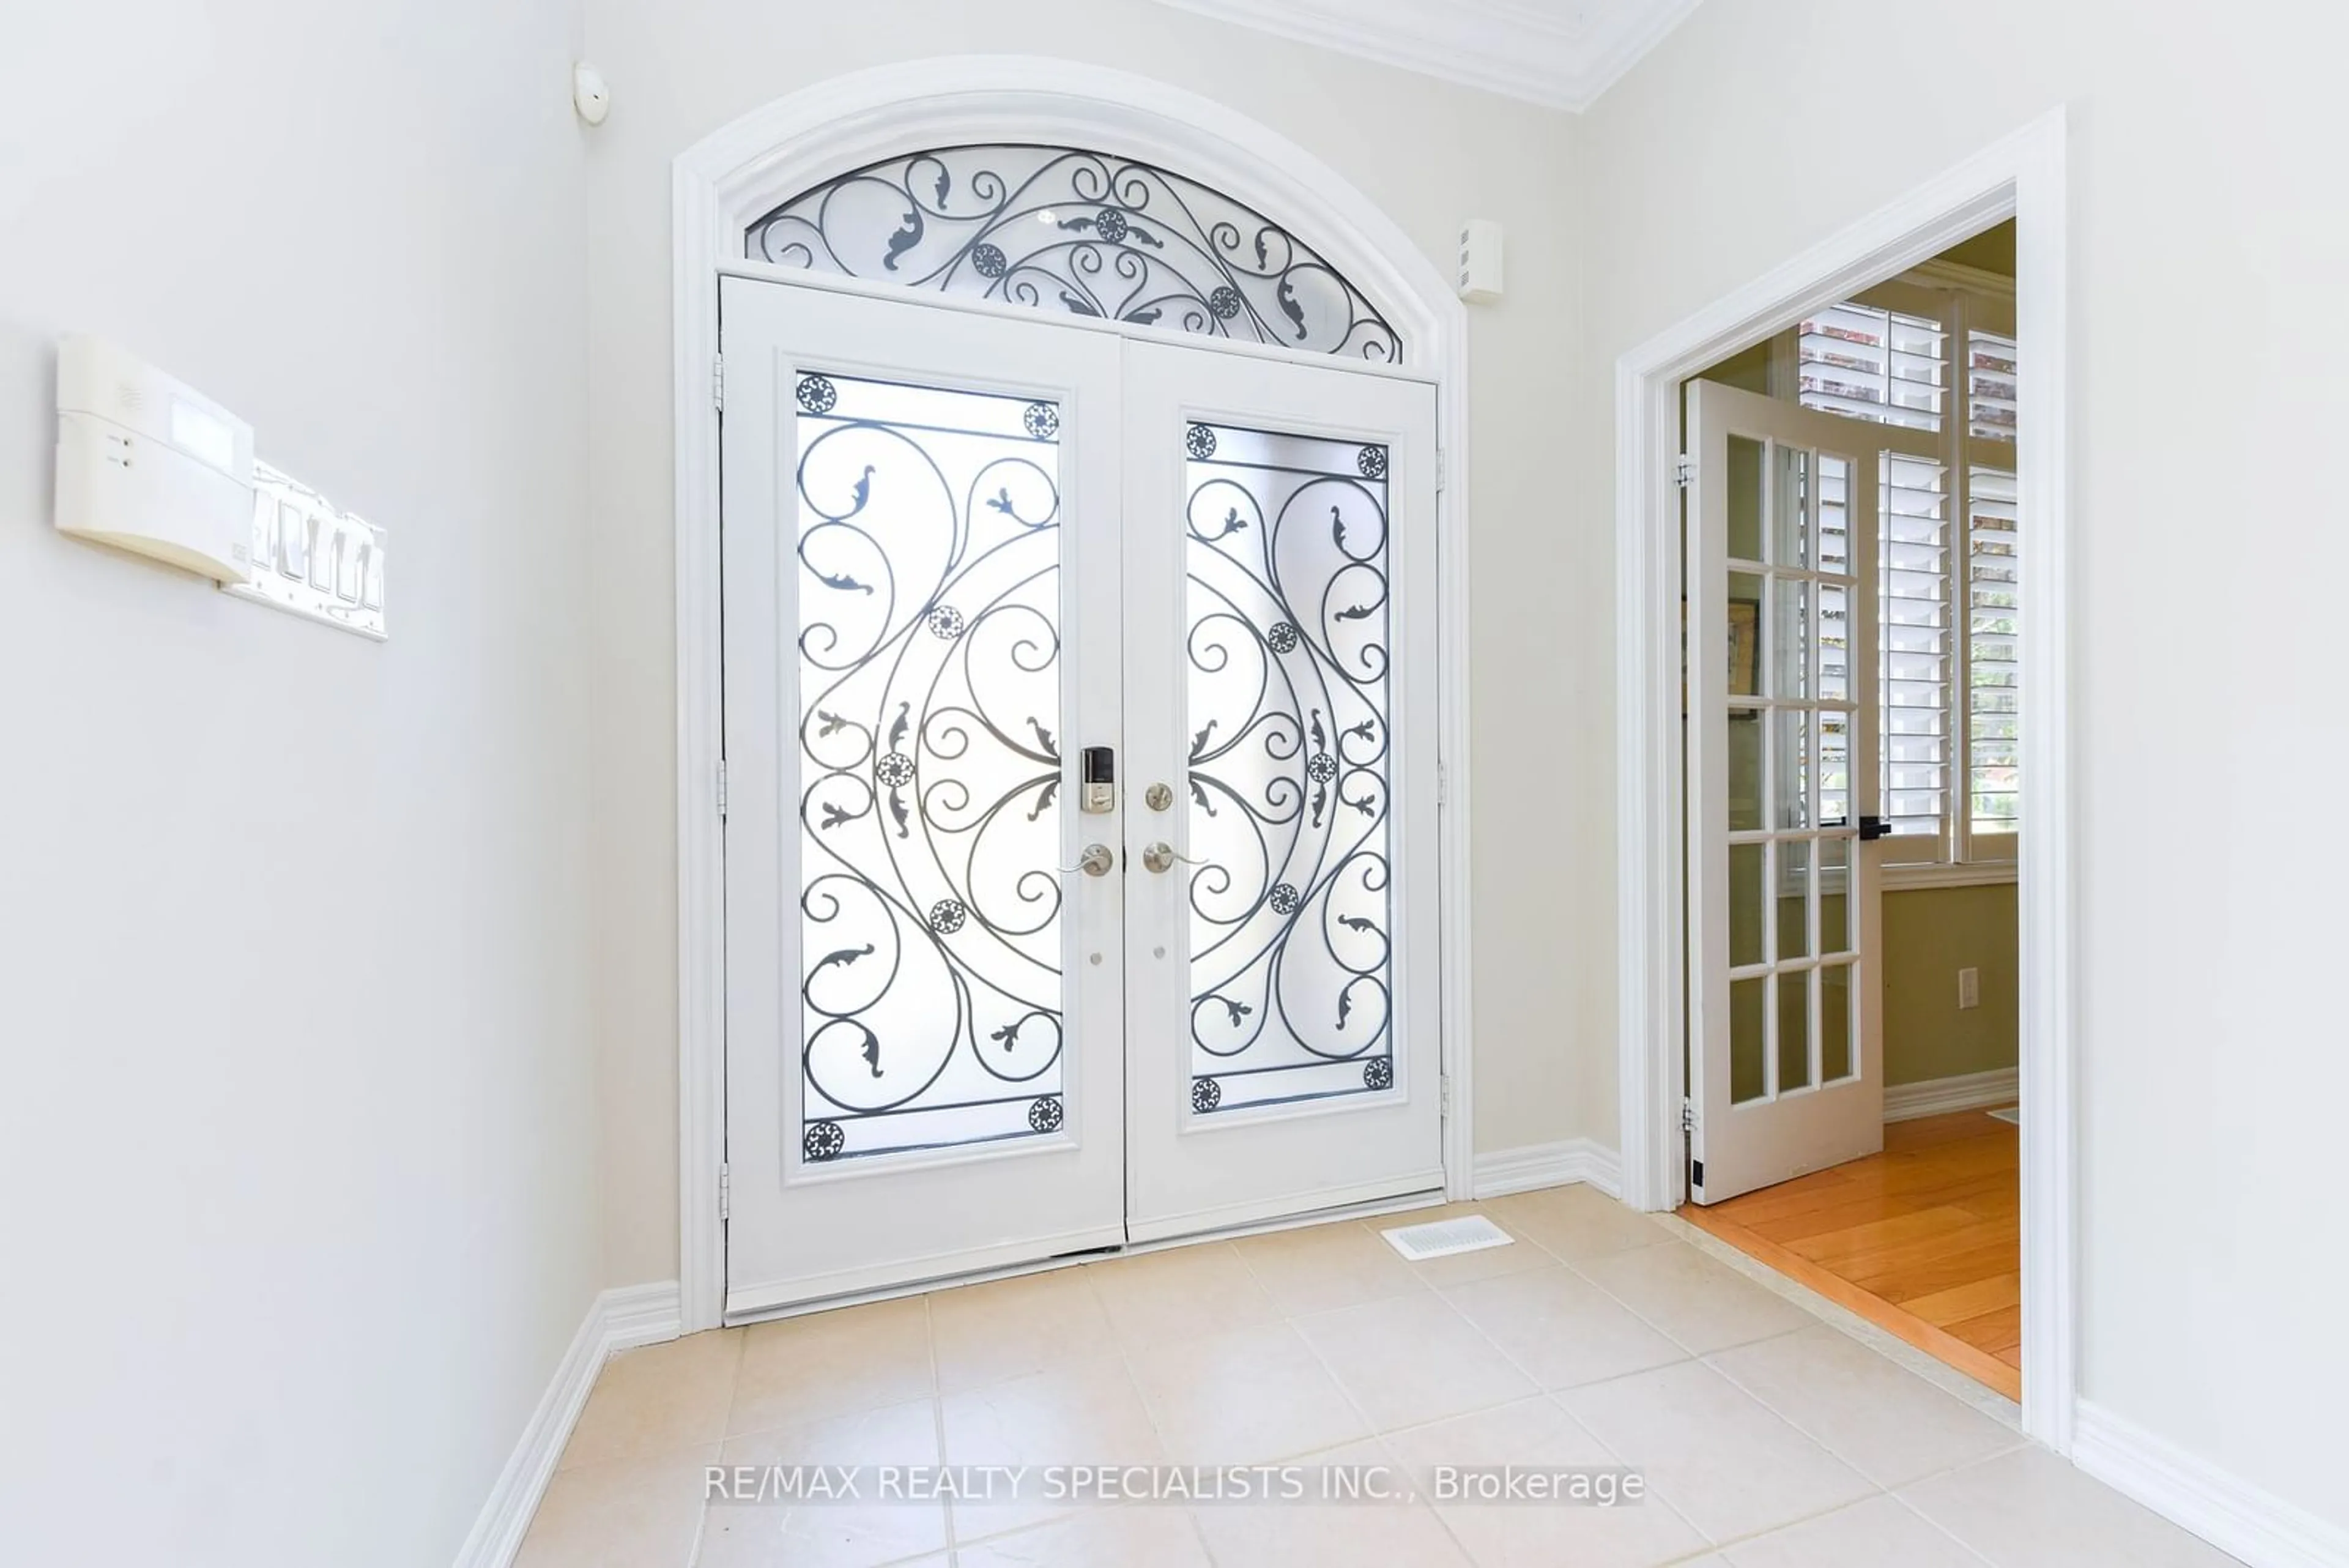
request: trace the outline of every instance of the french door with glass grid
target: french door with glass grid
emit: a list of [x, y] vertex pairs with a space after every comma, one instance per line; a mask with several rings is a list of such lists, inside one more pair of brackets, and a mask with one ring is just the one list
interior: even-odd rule
[[1434, 932], [1433, 392], [1423, 382], [912, 302], [730, 278], [720, 287], [727, 400], [723, 421], [730, 1315], [1441, 1186]]
[[1700, 380], [1688, 386], [1685, 425], [1694, 469], [1687, 503], [1689, 580], [1688, 723], [1689, 1054], [1692, 1198], [1708, 1204], [1882, 1148], [1879, 937], [1877, 596], [1878, 459], [1866, 425]]

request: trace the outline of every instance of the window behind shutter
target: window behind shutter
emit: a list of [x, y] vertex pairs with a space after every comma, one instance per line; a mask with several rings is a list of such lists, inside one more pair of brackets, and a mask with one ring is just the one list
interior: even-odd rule
[[1940, 462], [1888, 452], [1882, 456], [1881, 627], [1882, 809], [1895, 836], [1917, 842], [1887, 846], [1889, 860], [1939, 859], [1944, 833], [1951, 735], [1951, 665], [1950, 532], [1947, 471]]
[[[1882, 811], [1899, 842], [1887, 847], [1893, 861], [1940, 859], [1947, 832], [1952, 662], [1950, 488], [1947, 470], [1939, 462], [1888, 451], [1881, 458], [1879, 667], [1881, 721]], [[1930, 433], [1941, 431], [1948, 390], [1947, 335], [1942, 322], [1924, 316], [1847, 301], [1817, 312], [1797, 328], [1797, 400], [1804, 407]]]
[[2013, 441], [2017, 425], [2017, 346], [2015, 338], [1975, 328], [1968, 334], [1967, 379], [1969, 431], [1973, 436]]
[[1946, 386], [1944, 333], [1939, 321], [1846, 302], [1822, 310], [1802, 323], [1797, 332], [1798, 400], [1804, 406], [1846, 416], [1935, 432], [1940, 429]]
[[[1917, 432], [1881, 455], [1879, 664], [1883, 813], [1893, 833], [1887, 861], [1907, 864], [2009, 855], [2019, 815], [2018, 764], [2020, 670], [2016, 486], [2012, 454], [2017, 426], [2018, 343], [2012, 335], [1982, 328], [1973, 305], [1959, 302], [1940, 312], [1930, 291], [1894, 286], [1871, 294], [1882, 306], [1848, 301], [1817, 310], [1795, 330], [1795, 398], [1804, 407]], [[1846, 736], [1824, 735], [1822, 807], [1842, 808], [1832, 782]], [[1831, 627], [1840, 606], [1822, 605]]]
[[[1818, 584], [1820, 654], [1819, 693], [1823, 701], [1847, 701], [1852, 691], [1849, 590], [1832, 582]], [[1850, 474], [1844, 460], [1823, 454], [1819, 463], [1818, 568], [1827, 574], [1846, 574], [1851, 570], [1848, 513]], [[1818, 815], [1821, 824], [1842, 824], [1849, 819], [1851, 795], [1849, 767], [1851, 736], [1846, 713], [1826, 709], [1820, 714]]]
[[2015, 833], [2019, 830], [2018, 763], [2020, 668], [2017, 658], [2020, 626], [2017, 484], [2014, 473], [1977, 465], [1969, 472], [1969, 597], [1971, 674], [1968, 707], [1968, 774], [1971, 831], [1975, 836]]

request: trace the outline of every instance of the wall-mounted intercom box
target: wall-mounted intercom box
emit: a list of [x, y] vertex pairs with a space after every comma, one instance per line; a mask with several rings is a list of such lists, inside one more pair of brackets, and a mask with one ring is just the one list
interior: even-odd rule
[[61, 532], [146, 556], [225, 583], [245, 583], [252, 569], [254, 440], [251, 428], [216, 403], [100, 337], [75, 334], [61, 340], [58, 364], [56, 525]]

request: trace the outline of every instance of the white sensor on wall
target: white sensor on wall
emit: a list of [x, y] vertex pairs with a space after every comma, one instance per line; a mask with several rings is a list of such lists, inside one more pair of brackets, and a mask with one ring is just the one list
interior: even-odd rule
[[1504, 232], [1499, 223], [1489, 220], [1469, 220], [1463, 227], [1460, 238], [1457, 292], [1462, 300], [1474, 304], [1495, 303], [1502, 298], [1504, 290]]
[[595, 67], [584, 61], [574, 64], [573, 83], [574, 109], [584, 122], [590, 126], [600, 126], [606, 119], [610, 106], [610, 92], [605, 80]]
[[76, 334], [63, 339], [59, 348], [55, 524], [60, 532], [145, 556], [222, 582], [243, 583], [251, 570], [253, 433], [249, 426], [210, 400], [102, 338]]

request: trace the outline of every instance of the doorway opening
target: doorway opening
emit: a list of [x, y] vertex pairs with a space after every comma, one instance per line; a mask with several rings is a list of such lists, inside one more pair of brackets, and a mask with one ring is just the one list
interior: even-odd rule
[[[1822, 633], [1838, 612], [1847, 646], [1876, 647], [1878, 509], [1888, 426], [1700, 379], [1691, 405], [1683, 384], [2014, 219], [2014, 512], [2026, 567], [2015, 646], [2026, 672], [2017, 727], [2019, 759], [2028, 776], [2028, 829], [2014, 837], [2017, 1029], [2019, 1310], [2023, 1428], [2057, 1452], [2069, 1452], [2076, 1398], [2073, 992], [2073, 795], [2068, 731], [2066, 132], [2060, 109], [2024, 127], [1624, 354], [1617, 374], [1620, 777], [1625, 828], [1619, 859], [1622, 1161], [1626, 1200], [1666, 1210], [1883, 1150], [1882, 998], [1865, 933], [1885, 839], [1883, 785], [1876, 731], [1878, 659], [1847, 657], [1840, 689], [1820, 684]], [[1698, 481], [1702, 441], [1714, 441], [1723, 493], [1729, 434], [1739, 434], [1763, 516], [1806, 525], [1743, 559], [1756, 679], [1733, 695], [1727, 548], [1711, 574], [1683, 557], [1682, 475]], [[1774, 944], [1732, 956], [1725, 910], [1701, 919], [1696, 898], [1729, 887], [1730, 709], [1755, 711], [1762, 822], [1744, 826], [1738, 875], [1757, 900], [1790, 874], [1804, 883], [1801, 927], [1752, 921]], [[1736, 1007], [1764, 1023], [1764, 1092], [1732, 1081], [1725, 1039], [1699, 1074], [1696, 1008], [1714, 993], [1705, 1027], [1725, 1031]], [[1726, 505], [1691, 509], [1692, 528], [1729, 529]], [[1822, 787], [1827, 761], [1847, 771], [1843, 795]], [[1780, 1034], [1801, 1041], [1799, 1060], [1772, 1055]], [[1699, 756], [1698, 712], [1710, 713], [1711, 755]], [[1712, 805], [1692, 799], [1712, 770]], [[1683, 828], [1702, 817], [1715, 844]], [[1691, 406], [1702, 429], [1681, 436]]]
[[2022, 1377], [2017, 848], [2025, 820], [2023, 596], [2029, 560], [2018, 524], [2015, 224], [2012, 217], [1703, 369], [1685, 383], [1692, 628], [1686, 825], [1690, 920], [1691, 1221], [2013, 1399]]
[[[761, 1308], [740, 1293], [731, 1240], [743, 1227], [740, 1206], [753, 1179], [771, 1189], [789, 1179], [805, 1192], [876, 1183], [867, 1173], [953, 1158], [911, 1147], [859, 1145], [852, 1134], [910, 1131], [884, 1126], [851, 1128], [838, 1116], [810, 1118], [779, 1091], [746, 1110], [735, 1081], [731, 825], [742, 798], [727, 733], [736, 693], [728, 644], [735, 612], [722, 602], [740, 578], [719, 557], [730, 549], [736, 473], [791, 474], [728, 464], [721, 530], [721, 434], [730, 440], [737, 410], [724, 407], [738, 379], [734, 353], [719, 354], [721, 289], [787, 284], [843, 306], [889, 300], [922, 311], [940, 340], [1017, 319], [1027, 333], [1073, 334], [1140, 351], [1147, 341], [1261, 370], [1268, 386], [1318, 363], [1319, 373], [1392, 389], [1408, 387], [1432, 405], [1431, 428], [1394, 471], [1397, 484], [1451, 471], [1424, 503], [1423, 543], [1433, 557], [1410, 587], [1433, 620], [1433, 648], [1393, 667], [1397, 703], [1411, 704], [1410, 724], [1433, 743], [1444, 801], [1423, 780], [1406, 795], [1398, 784], [1390, 816], [1402, 856], [1432, 855], [1414, 876], [1437, 909], [1393, 930], [1395, 973], [1427, 962], [1412, 999], [1401, 986], [1374, 1012], [1409, 1020], [1397, 1059], [1384, 1072], [1355, 1051], [1373, 997], [1357, 984], [1339, 1032], [1334, 1002], [1315, 1043], [1333, 1055], [1357, 1055], [1352, 1099], [1435, 1106], [1434, 1134], [1407, 1187], [1466, 1197], [1474, 1143], [1465, 815], [1465, 310], [1441, 270], [1367, 198], [1307, 152], [1226, 106], [1127, 72], [1019, 56], [957, 57], [896, 65], [835, 78], [752, 111], [681, 154], [674, 210], [678, 665], [679, 1147], [680, 1302], [688, 1333]], [[880, 365], [854, 343], [828, 355], [842, 371], [982, 395], [1091, 387], [1056, 411], [1101, 435], [1120, 422], [1114, 416], [1129, 383], [1105, 374], [1007, 377], [988, 373], [984, 358], [942, 369], [909, 350]], [[1223, 1118], [1222, 1136], [1176, 1130], [1190, 1166], [1210, 1164], [1199, 1151], [1288, 1116], [1293, 1128], [1345, 1118], [1327, 1111], [1330, 1096], [1307, 1097], [1286, 1108], [1256, 1105], [1250, 1091], [1195, 1081], [1215, 1073], [1181, 1075], [1171, 1102], [1154, 1086], [1152, 1103], [1165, 1125]], [[1143, 888], [1170, 888], [1192, 871], [1180, 834], [1071, 837], [1046, 877], [1097, 888], [1139, 882]], [[1315, 418], [1208, 390], [1195, 400], [1210, 419], [1177, 422], [1171, 449], [1153, 451], [1169, 485], [1201, 461], [1185, 441], [1189, 421], [1276, 434], [1361, 437], [1356, 447], [1405, 433], [1396, 419]], [[1102, 1152], [1112, 1117], [1083, 1117], [1068, 1087], [1051, 1104], [1040, 1093], [1022, 1097], [999, 1130], [1009, 1136], [962, 1151], [967, 1172], [1014, 1168], [1080, 1122], [1086, 1148]], [[996, 1266], [978, 1260], [993, 1244], [1033, 1257], [1041, 1237], [988, 1234], [1004, 1210], [988, 1205], [932, 1252], [848, 1261], [833, 1272], [905, 1281]], [[1160, 971], [1187, 971], [1186, 952], [1171, 940], [1136, 945], [1138, 926], [1126, 921], [1121, 940], [1077, 946], [1061, 954], [1064, 999], [1138, 954]], [[1267, 1222], [1266, 1193], [1216, 1201], [1216, 1194], [1180, 1190], [1166, 1200], [1181, 1220], [1170, 1232], [1110, 1216], [1131, 1243], [1144, 1236]], [[1190, 799], [1181, 774], [1142, 772], [1132, 746], [1110, 763], [1120, 792], [1132, 788], [1112, 822], [1138, 831], [1153, 782], [1169, 784], [1173, 826]], [[965, 898], [961, 924], [942, 892], [899, 914], [914, 943], [965, 941], [980, 933]], [[786, 965], [767, 1011], [788, 1024], [767, 1036], [771, 1050], [809, 1033], [804, 974]], [[1072, 805], [1099, 738], [1055, 736], [1064, 820], [1102, 824]], [[1272, 1157], [1249, 1167], [1286, 1183], [1270, 1214], [1347, 1201], [1328, 1194], [1303, 1201], [1313, 1175]], [[1110, 597], [1078, 606], [1093, 621], [1133, 639], [1135, 629], [1118, 626], [1119, 572], [1093, 585]], [[759, 1117], [763, 1146], [775, 1157], [747, 1171], [734, 1142], [744, 1117]], [[816, 1293], [863, 1293], [836, 1278], [822, 1289], [776, 1276], [771, 1299], [807, 1301]], [[1356, 926], [1335, 927], [1357, 967], [1375, 970], [1385, 961], [1357, 945], [1377, 940]], [[1314, 748], [1286, 757], [1310, 802]], [[1331, 547], [1361, 549], [1377, 532], [1350, 525], [1341, 545], [1321, 517]], [[778, 1054], [769, 1088], [805, 1075], [797, 1059]], [[1106, 1073], [1077, 1068], [1081, 1094], [1116, 1090]], [[778, 927], [802, 915], [801, 888], [777, 898]], [[1112, 873], [1086, 870], [1084, 852], [1098, 843], [1110, 852]], [[965, 1188], [941, 1179], [937, 1195], [949, 1210], [966, 1199]], [[1369, 600], [1331, 595], [1331, 613], [1356, 607], [1378, 613]], [[1085, 662], [1115, 685], [1121, 667], [1095, 657]], [[1359, 785], [1342, 807], [1347, 816], [1366, 821]], [[1103, 553], [1071, 546], [1074, 573]], [[864, 1041], [852, 1029], [846, 1094]], [[1295, 910], [1323, 909], [1297, 884]], [[795, 386], [781, 387], [778, 410], [797, 406]], [[1117, 489], [1098, 475], [1088, 488], [1096, 498]], [[885, 1073], [905, 1054], [884, 1042]], [[1164, 1030], [1163, 1008], [1149, 1008], [1151, 1027]], [[1164, 576], [1154, 587], [1163, 598], [1178, 584]], [[761, 864], [776, 888], [791, 879]], [[1278, 880], [1263, 893], [1274, 917]], [[1372, 1184], [1400, 1190], [1392, 1171]], [[1179, 1173], [1186, 1160], [1171, 1157], [1162, 1168]], [[1330, 751], [1342, 781], [1346, 754]], [[778, 432], [777, 452], [790, 449], [789, 431]], [[779, 721], [787, 738], [800, 715]], [[811, 192], [829, 190], [823, 201], [802, 202]], [[1211, 192], [1207, 208], [1188, 199]]]

